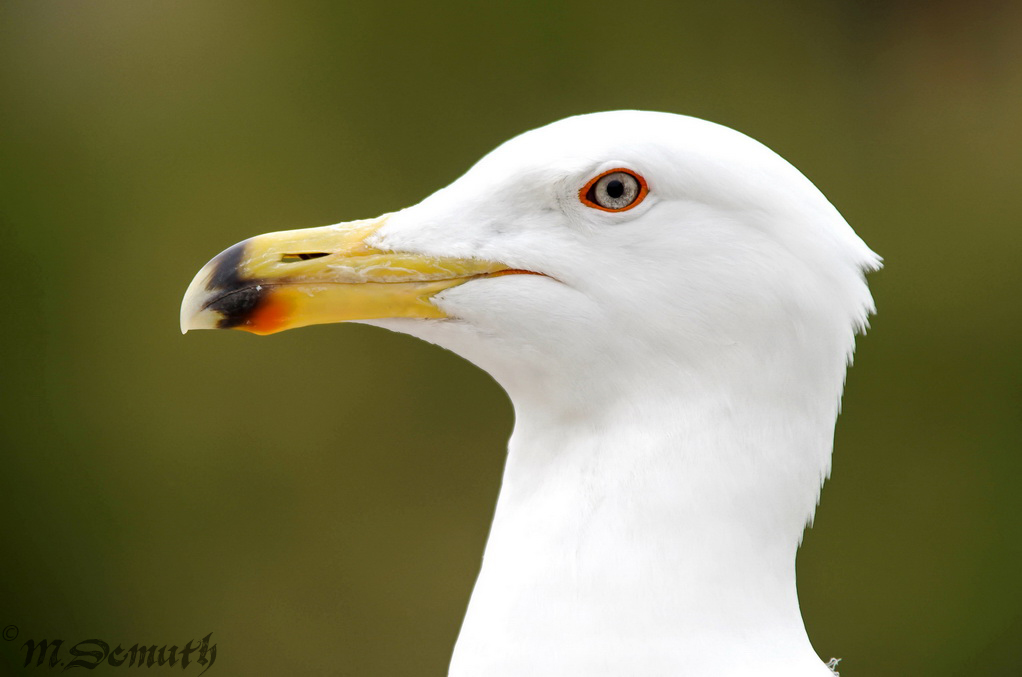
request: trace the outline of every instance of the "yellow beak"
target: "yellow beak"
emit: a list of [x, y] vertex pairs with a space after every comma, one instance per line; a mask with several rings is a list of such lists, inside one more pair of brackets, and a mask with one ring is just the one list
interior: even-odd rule
[[181, 308], [181, 332], [192, 329], [235, 328], [258, 334], [269, 334], [296, 327], [353, 320], [392, 318], [443, 318], [447, 316], [429, 300], [437, 293], [479, 277], [521, 272], [500, 264], [469, 259], [443, 258], [382, 251], [365, 244], [365, 239], [382, 226], [387, 216], [378, 219], [351, 222], [324, 227], [268, 233], [237, 243], [214, 258], [197, 273], [185, 293]]

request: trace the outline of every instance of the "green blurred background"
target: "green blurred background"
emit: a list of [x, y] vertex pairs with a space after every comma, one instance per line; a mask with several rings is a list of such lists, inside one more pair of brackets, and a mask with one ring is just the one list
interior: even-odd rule
[[1022, 4], [1015, 2], [810, 1], [437, 3], [44, 1], [0, 3], [0, 217], [3, 279], [0, 626], [18, 625], [20, 639], [0, 644], [0, 670], [20, 676], [24, 638], [181, 644], [211, 632], [220, 652], [213, 675], [443, 675], [478, 566], [497, 492], [512, 413], [506, 397], [487, 375], [453, 355], [407, 337], [357, 325], [316, 327], [265, 339], [237, 332], [178, 333], [178, 303], [195, 270], [222, 248], [255, 233], [378, 215], [416, 202], [460, 175], [479, 157], [510, 136], [571, 114], [624, 107], [684, 112], [727, 124], [764, 141], [815, 181], [888, 265], [870, 279], [880, 310], [851, 370], [836, 442], [834, 474], [799, 559], [800, 596], [810, 636], [822, 657], [841, 656], [844, 676], [1016, 674], [1022, 661], [1022, 359], [1019, 354], [1022, 325]]

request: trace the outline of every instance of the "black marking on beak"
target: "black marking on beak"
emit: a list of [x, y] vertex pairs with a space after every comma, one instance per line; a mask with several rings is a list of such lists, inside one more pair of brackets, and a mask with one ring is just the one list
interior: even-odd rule
[[251, 316], [266, 298], [270, 287], [263, 285], [250, 283], [247, 286], [227, 293], [211, 302], [208, 307], [221, 315], [216, 327], [223, 330], [245, 325]]
[[228, 329], [246, 324], [251, 315], [261, 304], [266, 297], [272, 285], [266, 285], [262, 279], [244, 279], [238, 271], [245, 258], [245, 252], [250, 239], [234, 245], [217, 256], [214, 260], [214, 268], [206, 287], [215, 297], [203, 307], [216, 311], [222, 317], [217, 323], [217, 328]]
[[236, 244], [219, 254], [215, 259], [215, 267], [206, 287], [207, 291], [234, 290], [241, 286], [246, 282], [240, 277], [239, 270], [240, 265], [244, 259], [245, 250], [251, 239]]

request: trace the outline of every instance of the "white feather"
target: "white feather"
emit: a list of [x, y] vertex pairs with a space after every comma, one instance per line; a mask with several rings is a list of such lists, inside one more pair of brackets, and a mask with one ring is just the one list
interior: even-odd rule
[[[880, 262], [812, 183], [771, 150], [742, 134], [708, 122], [671, 114], [622, 111], [570, 118], [512, 139], [481, 160], [465, 176], [415, 206], [392, 215], [371, 243], [383, 249], [490, 260], [548, 275], [484, 278], [450, 289], [435, 299], [451, 321], [385, 320], [371, 323], [419, 336], [455, 351], [491, 373], [510, 395], [517, 415], [501, 493], [481, 570], [449, 670], [454, 677], [642, 675], [830, 677], [831, 672], [812, 649], [801, 619], [795, 585], [795, 554], [830, 468], [833, 433], [847, 362], [874, 306], [863, 276]], [[641, 205], [620, 214], [598, 211], [579, 202], [578, 191], [591, 177], [620, 166], [645, 176], [651, 192]]]

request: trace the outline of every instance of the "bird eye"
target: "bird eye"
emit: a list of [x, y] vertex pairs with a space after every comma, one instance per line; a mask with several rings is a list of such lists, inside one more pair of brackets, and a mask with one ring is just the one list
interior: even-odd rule
[[642, 201], [648, 191], [647, 184], [642, 177], [628, 170], [620, 169], [614, 169], [603, 173], [589, 181], [580, 191], [579, 196], [581, 201], [588, 206], [607, 211], [624, 211], [633, 207]]

